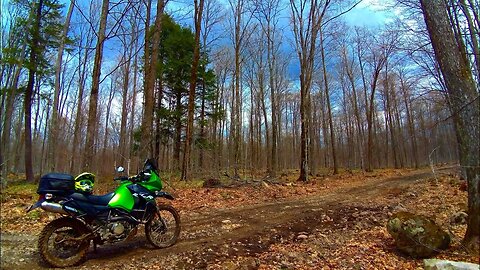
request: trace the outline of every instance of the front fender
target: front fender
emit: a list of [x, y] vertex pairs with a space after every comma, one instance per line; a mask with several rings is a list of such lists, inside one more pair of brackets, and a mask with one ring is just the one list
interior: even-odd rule
[[175, 199], [172, 195], [167, 192], [163, 191], [156, 191], [155, 193], [155, 197], [160, 197], [165, 198], [169, 200], [173, 200]]

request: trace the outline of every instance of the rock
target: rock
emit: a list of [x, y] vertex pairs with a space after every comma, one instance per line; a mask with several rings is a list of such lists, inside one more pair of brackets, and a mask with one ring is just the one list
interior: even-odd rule
[[428, 259], [424, 260], [424, 269], [427, 270], [476, 270], [480, 269], [480, 265], [471, 263], [461, 262], [457, 262], [444, 260], [432, 259]]
[[397, 247], [400, 251], [414, 258], [426, 258], [438, 253], [438, 251], [448, 248], [450, 241], [450, 235], [444, 231], [432, 220], [424, 216], [418, 215], [408, 212], [397, 212], [387, 221], [387, 230], [394, 239]]
[[455, 213], [450, 219], [450, 223], [453, 225], [462, 225], [467, 223], [468, 214], [462, 211]]
[[221, 187], [222, 185], [221, 181], [218, 179], [214, 178], [210, 178], [203, 182], [203, 188], [208, 188]]
[[223, 220], [222, 223], [225, 224], [231, 224], [232, 223], [231, 220], [227, 219], [225, 220]]
[[400, 203], [398, 205], [394, 207], [393, 212], [405, 212], [407, 211], [405, 207]]
[[298, 241], [299, 240], [303, 240], [308, 239], [308, 236], [304, 234], [301, 234], [297, 236]]

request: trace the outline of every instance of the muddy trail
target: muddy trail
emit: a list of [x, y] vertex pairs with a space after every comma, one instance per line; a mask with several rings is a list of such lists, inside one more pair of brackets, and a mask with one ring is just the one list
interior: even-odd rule
[[[417, 181], [425, 181], [433, 175], [427, 170], [412, 172], [404, 176], [374, 179], [355, 187], [343, 187], [326, 194], [317, 194], [302, 198], [292, 198], [281, 201], [265, 203], [228, 209], [206, 209], [181, 213], [182, 223], [182, 230], [179, 242], [171, 248], [156, 250], [147, 244], [143, 233], [139, 233], [135, 238], [128, 242], [101, 246], [94, 252], [91, 246], [85, 263], [75, 268], [82, 269], [205, 269], [211, 265], [220, 263], [238, 256], [254, 258], [259, 254], [266, 251], [272, 244], [288, 241], [297, 241], [300, 235], [307, 235], [320, 229], [328, 227], [332, 230], [339, 228], [339, 224], [347, 222], [352, 213], [363, 210], [353, 207], [363, 201], [381, 196], [387, 196], [389, 191], [394, 190], [398, 193], [405, 191]], [[1, 234], [1, 269], [43, 269], [48, 267], [41, 260], [36, 251], [37, 236], [22, 234]], [[245, 263], [245, 269], [256, 269], [255, 260]], [[377, 209], [378, 213], [390, 209]], [[369, 222], [377, 222], [376, 218]], [[368, 219], [372, 217], [362, 217]]]

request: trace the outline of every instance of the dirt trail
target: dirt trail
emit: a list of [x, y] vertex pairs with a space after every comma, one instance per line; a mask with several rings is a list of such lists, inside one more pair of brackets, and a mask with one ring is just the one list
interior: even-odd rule
[[[322, 213], [340, 213], [359, 202], [372, 198], [385, 195], [386, 191], [393, 189], [404, 190], [413, 185], [415, 181], [423, 181], [432, 175], [428, 170], [420, 170], [404, 176], [369, 180], [361, 186], [340, 188], [326, 195], [314, 195], [303, 198], [289, 199], [279, 202], [272, 202], [230, 209], [215, 209], [206, 211], [182, 213], [182, 228], [181, 239], [175, 246], [161, 250], [154, 250], [145, 242], [143, 234], [140, 234], [130, 242], [98, 247], [96, 254], [91, 249], [87, 259], [78, 269], [112, 269], [116, 268], [149, 269], [176, 269], [204, 269], [210, 264], [223, 261], [232, 256], [253, 256], [268, 249], [270, 245], [277, 242], [291, 234], [300, 233], [309, 233], [320, 227], [329, 225], [322, 222]], [[42, 269], [46, 267], [41, 261], [36, 251], [36, 236], [28, 235], [1, 234], [1, 241], [1, 269]]]

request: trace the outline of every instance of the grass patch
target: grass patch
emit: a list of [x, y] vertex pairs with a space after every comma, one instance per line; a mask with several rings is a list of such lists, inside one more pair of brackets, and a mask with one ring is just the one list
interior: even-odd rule
[[12, 183], [5, 189], [2, 191], [6, 194], [16, 194], [29, 195], [36, 194], [36, 191], [38, 187], [38, 184], [34, 183], [30, 183], [23, 181], [22, 182], [18, 182]]
[[186, 181], [178, 181], [180, 180], [169, 181], [167, 178], [168, 185], [164, 180], [163, 183], [164, 188], [172, 187], [176, 189], [195, 188], [201, 188], [203, 184], [204, 180], [198, 179], [194, 179]]
[[39, 210], [35, 209], [35, 210], [28, 212], [26, 215], [29, 219], [34, 220], [39, 220], [41, 216], [41, 212]]

